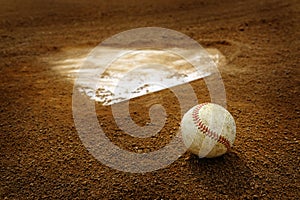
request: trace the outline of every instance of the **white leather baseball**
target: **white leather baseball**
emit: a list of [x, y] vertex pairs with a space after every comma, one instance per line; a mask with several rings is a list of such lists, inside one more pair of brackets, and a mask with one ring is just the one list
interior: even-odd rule
[[182, 136], [184, 143], [190, 152], [194, 153], [200, 157], [206, 157], [211, 158], [220, 156], [226, 153], [232, 146], [235, 140], [236, 134], [236, 127], [234, 119], [230, 113], [226, 109], [219, 105], [211, 103], [203, 103], [195, 106], [188, 111], [183, 117], [181, 124], [181, 130]]

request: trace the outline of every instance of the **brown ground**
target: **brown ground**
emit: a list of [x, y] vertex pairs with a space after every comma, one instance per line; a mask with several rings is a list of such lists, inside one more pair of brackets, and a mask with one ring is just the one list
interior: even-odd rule
[[[45, 198], [68, 199], [124, 199], [207, 199], [261, 199], [296, 199], [300, 197], [299, 150], [299, 80], [299, 14], [300, 3], [296, 1], [265, 0], [261, 1], [215, 1], [190, 1], [168, 0], [163, 3], [159, 1], [127, 1], [126, 5], [120, 0], [109, 0], [107, 4], [86, 0], [54, 0], [50, 1], [24, 0], [1, 0], [0, 13], [0, 65], [1, 75], [0, 86], [1, 168], [0, 199], [36, 199]], [[235, 118], [238, 136], [233, 150], [221, 158], [201, 160], [187, 153], [167, 168], [144, 174], [134, 174], [117, 171], [102, 164], [92, 157], [81, 143], [74, 126], [71, 103], [73, 84], [51, 68], [49, 64], [39, 59], [59, 55], [66, 49], [82, 47], [93, 48], [105, 38], [125, 30], [145, 26], [155, 26], [169, 28], [185, 33], [202, 44], [220, 49], [227, 58], [228, 64], [221, 69], [222, 76], [227, 92], [228, 108]], [[153, 99], [164, 102], [170, 98], [170, 104], [165, 104], [168, 112], [173, 114], [159, 137], [155, 138], [147, 151], [164, 145], [167, 141], [165, 136], [173, 129], [178, 129], [178, 107], [171, 93], [167, 91], [132, 101], [132, 118], [142, 124], [148, 121], [146, 111], [136, 106]], [[105, 129], [115, 143], [129, 150], [143, 149], [144, 142], [132, 146], [131, 138], [123, 144], [110, 115], [110, 108], [98, 106]], [[209, 100], [207, 92], [203, 92], [195, 87], [200, 102]], [[203, 84], [203, 79], [193, 83], [194, 87]]]

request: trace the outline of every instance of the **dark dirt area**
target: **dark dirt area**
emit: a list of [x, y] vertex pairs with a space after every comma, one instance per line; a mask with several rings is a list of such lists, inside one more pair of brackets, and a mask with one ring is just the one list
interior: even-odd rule
[[[8, 1], [0, 0], [0, 102], [0, 149], [1, 155], [0, 174], [0, 199], [207, 199], [298, 199], [300, 195], [299, 171], [300, 73], [299, 27], [300, 5], [299, 1], [259, 0], [190, 1], [172, 0], [161, 1], [131, 0], [127, 1], [115, 0], [108, 1], [76, 0], [16, 0]], [[237, 137], [233, 149], [223, 156], [215, 159], [200, 159], [188, 152], [166, 168], [142, 174], [135, 174], [118, 171], [103, 164], [93, 157], [83, 145], [77, 133], [72, 116], [72, 101], [73, 83], [53, 69], [52, 66], [41, 58], [52, 58], [63, 54], [66, 49], [93, 48], [106, 38], [129, 29], [148, 26], [164, 27], [182, 32], [207, 47], [217, 48], [226, 56], [227, 64], [219, 69], [226, 89], [227, 101], [227, 108], [235, 118], [237, 127]], [[179, 128], [180, 117], [176, 97], [168, 90], [131, 100], [130, 103], [133, 120], [142, 125], [150, 121], [146, 110], [154, 103], [161, 102], [170, 116], [160, 134], [151, 141], [139, 140], [122, 135], [114, 123], [110, 107], [97, 105], [98, 118], [110, 139], [116, 144], [129, 151], [152, 151], [168, 143], [170, 134]], [[200, 103], [210, 101], [209, 95], [202, 80], [192, 82]], [[146, 144], [149, 148], [143, 149]]]

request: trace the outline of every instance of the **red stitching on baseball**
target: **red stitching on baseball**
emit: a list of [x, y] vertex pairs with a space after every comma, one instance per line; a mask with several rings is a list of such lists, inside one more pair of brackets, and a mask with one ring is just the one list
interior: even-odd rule
[[226, 147], [227, 151], [230, 150], [230, 143], [224, 136], [220, 135], [220, 136], [215, 132], [209, 129], [210, 128], [206, 126], [199, 117], [198, 114], [200, 110], [203, 106], [207, 105], [207, 103], [203, 103], [205, 104], [201, 104], [195, 108], [192, 114], [193, 120], [196, 125], [197, 125], [197, 129], [203, 132], [203, 134], [222, 144]]

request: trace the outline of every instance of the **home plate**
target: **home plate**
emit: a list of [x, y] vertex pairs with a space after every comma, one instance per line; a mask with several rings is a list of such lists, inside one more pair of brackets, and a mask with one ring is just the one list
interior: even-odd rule
[[[204, 62], [202, 66], [197, 68], [185, 59], [170, 49], [158, 50], [153, 49], [133, 50], [120, 50], [109, 47], [101, 47], [97, 53], [105, 57], [115, 56], [118, 51], [117, 58], [107, 66], [103, 67], [106, 64], [100, 59], [94, 58], [85, 60], [84, 65], [78, 72], [77, 87], [81, 92], [87, 95], [92, 99], [105, 105], [110, 105], [158, 91], [187, 83], [195, 80], [209, 76], [213, 73], [209, 66], [212, 65]], [[225, 58], [217, 49], [210, 49], [208, 54], [206, 50], [204, 53], [208, 55], [213, 64], [218, 66], [224, 63]], [[204, 56], [196, 52], [190, 51], [191, 53], [190, 60], [200, 63]]]

